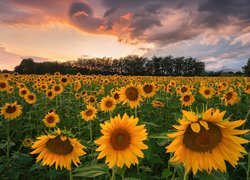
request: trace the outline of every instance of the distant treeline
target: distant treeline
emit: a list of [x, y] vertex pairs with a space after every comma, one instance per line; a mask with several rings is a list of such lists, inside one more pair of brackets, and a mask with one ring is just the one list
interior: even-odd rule
[[23, 59], [20, 65], [16, 66], [14, 71], [20, 74], [43, 74], [48, 73], [52, 74], [56, 72], [59, 72], [63, 74], [75, 74], [79, 72], [82, 74], [94, 74], [111, 75], [115, 74], [124, 75], [148, 75], [161, 76], [165, 75], [170, 76], [188, 76], [203, 75], [205, 72], [205, 64], [191, 57], [187, 58], [183, 57], [177, 57], [175, 58], [171, 56], [161, 57], [157, 57], [155, 56], [149, 59], [150, 58], [135, 56], [127, 56], [127, 57], [115, 59], [109, 58], [99, 58], [79, 59], [76, 61], [70, 61], [62, 63], [56, 62], [36, 62], [32, 59]]

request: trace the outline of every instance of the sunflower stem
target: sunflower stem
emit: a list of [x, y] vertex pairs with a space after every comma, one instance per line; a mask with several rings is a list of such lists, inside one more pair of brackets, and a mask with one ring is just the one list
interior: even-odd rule
[[135, 119], [137, 116], [137, 107], [135, 107]]
[[185, 172], [183, 180], [188, 180], [189, 174], [189, 172]]
[[92, 143], [93, 138], [92, 131], [92, 124], [91, 120], [89, 124], [90, 136], [90, 140]]
[[70, 169], [69, 174], [69, 176], [70, 180], [73, 180], [72, 171]]
[[7, 145], [6, 149], [7, 159], [7, 169], [9, 169], [10, 155], [10, 137], [9, 130], [10, 126], [9, 128], [9, 122], [7, 122], [7, 128], [6, 126], [7, 136]]
[[112, 175], [111, 180], [115, 180], [116, 178], [116, 173], [114, 167], [112, 170]]

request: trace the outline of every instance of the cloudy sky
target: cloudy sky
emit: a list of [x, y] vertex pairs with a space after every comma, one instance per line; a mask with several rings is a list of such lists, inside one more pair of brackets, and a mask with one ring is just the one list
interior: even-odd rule
[[146, 0], [62, 0], [0, 0], [0, 69], [7, 69], [12, 70], [24, 57], [31, 57], [37, 61], [59, 60], [57, 61], [75, 60], [82, 57], [121, 57], [133, 54], [150, 57], [154, 55], [161, 56], [170, 55], [177, 56], [194, 57], [206, 63], [206, 70], [218, 70], [227, 69], [240, 70], [250, 56], [250, 0]]

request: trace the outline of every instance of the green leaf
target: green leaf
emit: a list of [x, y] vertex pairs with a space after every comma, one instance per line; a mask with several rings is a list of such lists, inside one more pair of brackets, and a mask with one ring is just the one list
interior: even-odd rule
[[219, 171], [212, 171], [212, 173], [210, 174], [205, 173], [207, 172], [199, 172], [193, 177], [198, 178], [204, 180], [228, 180], [229, 178], [229, 174], [227, 173], [223, 173]]
[[167, 135], [166, 133], [162, 133], [158, 134], [155, 134], [148, 136], [149, 138], [162, 139], [166, 139], [170, 140], [170, 139]]
[[144, 124], [156, 127], [159, 127], [159, 125], [155, 124], [155, 123], [143, 121], [142, 123], [144, 123]]
[[81, 167], [77, 168], [73, 171], [76, 173], [72, 176], [79, 177], [94, 177], [106, 174], [108, 174], [108, 168], [106, 164], [96, 164], [96, 165], [84, 167]]
[[170, 169], [167, 168], [163, 170], [162, 175], [163, 178], [167, 178], [173, 174], [170, 170]]

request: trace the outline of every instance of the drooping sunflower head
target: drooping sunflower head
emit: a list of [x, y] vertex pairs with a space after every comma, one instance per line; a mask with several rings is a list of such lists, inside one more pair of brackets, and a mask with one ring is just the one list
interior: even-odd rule
[[100, 106], [101, 110], [106, 112], [108, 111], [112, 111], [114, 110], [116, 106], [116, 102], [112, 97], [108, 96], [106, 97], [104, 97], [101, 101]]
[[25, 101], [29, 104], [35, 104], [37, 100], [36, 94], [29, 92], [24, 96]]
[[142, 96], [141, 98], [142, 92], [141, 86], [137, 85], [138, 86], [131, 84], [129, 85], [125, 86], [127, 87], [122, 87], [119, 92], [120, 97], [123, 102], [123, 104], [127, 103], [130, 107], [132, 109], [133, 109], [138, 106], [139, 106], [140, 101], [142, 101]]
[[46, 127], [55, 127], [56, 125], [60, 120], [59, 115], [57, 114], [53, 111], [48, 113], [47, 113], [43, 120], [42, 120], [44, 123]]
[[79, 157], [86, 154], [83, 149], [85, 149], [85, 148], [77, 139], [69, 137], [66, 133], [62, 133], [61, 133], [60, 129], [52, 134], [43, 135], [37, 138], [37, 139], [32, 146], [32, 149], [35, 149], [30, 153], [33, 154], [39, 154], [36, 159], [36, 163], [42, 160], [41, 164], [44, 166], [47, 165], [52, 166], [54, 163], [57, 170], [58, 166], [62, 169], [62, 168], [66, 168], [67, 170], [71, 170], [72, 165], [72, 161], [77, 167], [80, 162], [80, 161]]
[[193, 95], [190, 93], [185, 93], [185, 95], [184, 93], [180, 99], [180, 101], [181, 101], [183, 106], [191, 106], [195, 100]]
[[94, 120], [96, 118], [97, 110], [94, 106], [90, 105], [88, 105], [87, 104], [86, 109], [85, 111], [81, 111], [80, 113], [82, 117], [83, 120], [88, 121]]
[[223, 120], [223, 117], [226, 112], [225, 111], [221, 112], [217, 109], [211, 108], [201, 114], [196, 115], [195, 113], [183, 110], [183, 118], [179, 120], [180, 125], [174, 125], [173, 127], [179, 131], [167, 135], [172, 138], [175, 138], [170, 145], [166, 147], [168, 152], [174, 152], [174, 155], [171, 159], [172, 162], [179, 163], [183, 163], [186, 169], [186, 173], [192, 170], [195, 176], [198, 170], [202, 171], [204, 170], [210, 173], [213, 169], [218, 170], [218, 169], [225, 173], [226, 169], [225, 161], [228, 161], [231, 165], [235, 167], [240, 157], [243, 157], [241, 153], [246, 153], [245, 149], [240, 145], [248, 142], [248, 141], [234, 135], [244, 134], [248, 132], [248, 130], [239, 130], [234, 128], [242, 125], [246, 120], [231, 121]]
[[1, 111], [1, 115], [3, 115], [6, 120], [11, 120], [16, 118], [22, 114], [22, 106], [17, 104], [17, 102], [13, 102], [15, 103], [7, 103], [2, 107]]
[[103, 135], [97, 140], [96, 139], [95, 143], [100, 146], [95, 150], [101, 153], [99, 155], [97, 158], [100, 159], [106, 156], [106, 162], [110, 168], [115, 166], [122, 168], [125, 164], [128, 168], [132, 165], [138, 164], [138, 157], [143, 158], [144, 156], [142, 150], [149, 147], [142, 142], [147, 139], [147, 133], [144, 125], [137, 125], [139, 119], [132, 116], [130, 117], [125, 113], [122, 118], [120, 115], [113, 118], [111, 118], [110, 122], [106, 122], [103, 124], [101, 124], [102, 129], [101, 131]]

